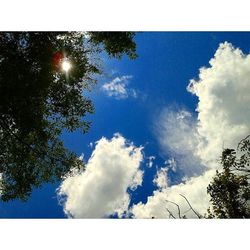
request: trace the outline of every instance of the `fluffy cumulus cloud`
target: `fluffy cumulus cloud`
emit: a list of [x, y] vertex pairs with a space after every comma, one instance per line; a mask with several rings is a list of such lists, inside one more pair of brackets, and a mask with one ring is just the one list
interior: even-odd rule
[[198, 121], [197, 130], [202, 139], [197, 148], [197, 153], [204, 163], [208, 166], [213, 167], [214, 159], [218, 159], [223, 147], [226, 148], [235, 147], [238, 142], [250, 132], [250, 82], [250, 55], [244, 55], [240, 49], [234, 48], [232, 44], [225, 42], [219, 46], [213, 58], [209, 61], [210, 67], [200, 69], [199, 80], [191, 80], [187, 90], [197, 96], [199, 100], [197, 109], [198, 113]]
[[135, 190], [137, 186], [142, 184], [143, 173], [140, 169], [140, 164], [143, 160], [142, 147], [137, 147], [133, 145], [133, 143], [127, 141], [124, 137], [119, 134], [115, 134], [111, 141], [104, 137], [97, 142], [92, 154], [86, 165], [86, 170], [82, 173], [66, 177], [62, 183], [58, 191], [59, 198], [63, 201], [64, 211], [68, 216], [76, 218], [102, 218], [117, 213], [119, 217], [127, 210], [130, 201], [130, 197], [128, 193], [128, 189]]
[[111, 82], [108, 82], [103, 85], [102, 86], [101, 88], [102, 90], [107, 96], [112, 97], [118, 100], [123, 99], [125, 99], [129, 97], [133, 97], [135, 98], [137, 97], [137, 93], [135, 89], [131, 88], [128, 87], [131, 78], [133, 77], [130, 75], [125, 75], [123, 76], [114, 78]]
[[174, 202], [180, 206], [182, 212], [188, 217], [197, 217], [190, 209], [184, 198], [178, 194], [184, 195], [190, 202], [194, 208], [202, 214], [204, 214], [209, 206], [209, 197], [206, 192], [206, 188], [212, 177], [215, 173], [215, 169], [219, 168], [218, 160], [222, 152], [223, 148], [235, 148], [240, 140], [250, 133], [250, 55], [245, 55], [239, 48], [234, 48], [232, 44], [225, 42], [219, 46], [214, 56], [209, 62], [209, 67], [200, 69], [198, 80], [191, 80], [188, 86], [187, 90], [198, 97], [197, 118], [184, 109], [176, 110], [170, 108], [164, 109], [157, 123], [157, 136], [163, 151], [167, 155], [173, 155], [177, 164], [177, 168], [182, 169], [186, 177], [180, 184], [172, 186], [167, 185], [167, 182], [162, 181], [162, 172], [158, 172], [155, 178], [155, 182], [159, 188], [150, 196], [145, 204], [139, 203], [133, 206], [131, 210], [136, 218], [150, 218], [153, 216], [159, 218], [166, 218], [169, 214], [168, 210], [172, 212], [178, 217], [176, 205], [168, 201]]

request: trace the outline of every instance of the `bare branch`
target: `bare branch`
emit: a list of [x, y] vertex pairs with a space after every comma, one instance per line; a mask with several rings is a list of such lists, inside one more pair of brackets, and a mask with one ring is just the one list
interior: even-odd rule
[[177, 218], [172, 214], [170, 210], [166, 208], [166, 210], [167, 210], [169, 214], [169, 218], [173, 217], [175, 219]]
[[179, 205], [174, 202], [167, 200], [164, 201], [169, 202], [173, 204], [177, 207], [178, 211], [178, 215], [180, 219], [182, 218], [181, 215], [181, 213]]
[[243, 141], [247, 140], [250, 136], [249, 134], [248, 136], [247, 136], [241, 140], [238, 144], [237, 149], [238, 150]]
[[202, 216], [197, 213], [193, 208], [186, 197], [184, 195], [180, 194], [179, 195], [181, 196], [185, 199], [188, 204], [190, 208], [199, 219], [203, 218], [202, 217]]

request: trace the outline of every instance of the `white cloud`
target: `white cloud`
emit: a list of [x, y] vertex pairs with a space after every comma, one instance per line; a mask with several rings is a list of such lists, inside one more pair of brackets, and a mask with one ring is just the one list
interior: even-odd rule
[[114, 78], [111, 82], [108, 82], [104, 84], [101, 88], [102, 90], [107, 96], [112, 97], [118, 100], [123, 99], [125, 99], [129, 97], [137, 98], [137, 94], [136, 90], [132, 88], [128, 88], [130, 78], [131, 80], [133, 76], [129, 75], [125, 75], [123, 76]]
[[[183, 183], [169, 187], [163, 186], [159, 190], [154, 191], [153, 195], [148, 197], [146, 205], [141, 202], [135, 205], [130, 209], [135, 218], [168, 218], [169, 214], [168, 210], [172, 212], [175, 217], [178, 217], [178, 212], [177, 208], [172, 202], [174, 202], [179, 205], [181, 212], [181, 216], [186, 215], [187, 218], [197, 218], [197, 216], [190, 210], [188, 205], [184, 198], [179, 195], [180, 194], [184, 195], [188, 200], [191, 204], [195, 211], [200, 213], [202, 216], [206, 213], [209, 206], [209, 197], [206, 192], [206, 189], [212, 177], [214, 176], [215, 172], [214, 170], [208, 170], [204, 175], [197, 177], [193, 177]], [[168, 202], [165, 200], [172, 201]], [[161, 181], [159, 184], [161, 185]]]
[[198, 113], [198, 123], [197, 128], [199, 135], [204, 139], [199, 142], [197, 149], [197, 154], [208, 167], [215, 167], [214, 160], [218, 159], [223, 148], [235, 147], [241, 139], [250, 133], [250, 65], [250, 55], [244, 55], [240, 49], [236, 49], [229, 43], [225, 42], [219, 46], [214, 57], [209, 61], [210, 67], [200, 69], [199, 78], [197, 81], [191, 80], [187, 90], [198, 96], [199, 100], [197, 109]]
[[144, 172], [141, 170], [137, 170], [133, 177], [132, 182], [130, 185], [131, 186], [129, 186], [132, 191], [136, 190], [137, 187], [142, 185], [143, 177]]
[[142, 179], [143, 173], [139, 168], [143, 158], [142, 152], [142, 147], [135, 147], [132, 142], [127, 142], [126, 139], [119, 134], [115, 134], [113, 138], [109, 140], [104, 137], [97, 142], [91, 157], [86, 164], [86, 171], [72, 177], [68, 176], [62, 183], [58, 191], [59, 198], [64, 201], [64, 210], [67, 215], [76, 218], [101, 218], [116, 213], [121, 216], [123, 212], [127, 210], [130, 200], [127, 190], [129, 188], [133, 190], [138, 186], [142, 184]]
[[153, 163], [156, 157], [154, 156], [149, 156], [148, 158], [147, 156], [148, 162], [146, 164], [147, 167], [150, 168], [153, 166]]
[[153, 183], [157, 185], [159, 189], [163, 189], [167, 188], [168, 184], [167, 175], [168, 168], [166, 167], [162, 168], [160, 168], [157, 172], [155, 177], [153, 181]]
[[[240, 49], [236, 49], [229, 43], [225, 42], [219, 46], [213, 58], [209, 62], [210, 66], [207, 68], [201, 67], [198, 80], [191, 80], [187, 90], [198, 97], [198, 106], [197, 108], [198, 116], [196, 120], [187, 110], [175, 110], [170, 108], [164, 109], [157, 123], [157, 136], [163, 151], [167, 157], [168, 153], [175, 157], [177, 164], [177, 168], [182, 169], [186, 176], [181, 184], [170, 186], [162, 185], [159, 178], [154, 180], [161, 186], [148, 199], [146, 204], [141, 203], [134, 205], [131, 210], [136, 218], [150, 218], [153, 216], [157, 218], [166, 218], [168, 214], [167, 208], [177, 216], [177, 207], [166, 200], [178, 203], [182, 211], [188, 210], [188, 204], [179, 194], [185, 195], [193, 207], [203, 215], [209, 206], [209, 197], [206, 192], [208, 184], [215, 173], [215, 169], [220, 167], [218, 161], [223, 148], [235, 148], [240, 140], [250, 133], [250, 54], [244, 55]], [[196, 217], [192, 211], [188, 211], [187, 217]], [[200, 176], [191, 177], [198, 174], [200, 169]]]

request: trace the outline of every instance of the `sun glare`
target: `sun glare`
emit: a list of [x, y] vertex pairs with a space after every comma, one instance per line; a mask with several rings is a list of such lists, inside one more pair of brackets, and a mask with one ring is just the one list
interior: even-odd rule
[[62, 69], [66, 72], [68, 72], [70, 70], [71, 66], [70, 62], [68, 60], [64, 60], [62, 63]]

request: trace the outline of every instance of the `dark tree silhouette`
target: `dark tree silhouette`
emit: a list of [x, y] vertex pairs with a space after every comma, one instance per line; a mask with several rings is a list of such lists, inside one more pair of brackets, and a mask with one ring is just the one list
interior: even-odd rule
[[225, 149], [222, 154], [221, 161], [223, 168], [222, 172], [217, 171], [215, 176], [212, 182], [208, 185], [207, 191], [211, 197], [212, 207], [208, 211], [208, 218], [250, 218], [250, 191], [249, 180], [250, 170], [249, 166], [250, 162], [250, 145], [249, 136], [248, 136], [241, 141], [238, 146], [237, 151], [233, 149]]
[[[57, 181], [73, 167], [83, 170], [83, 163], [77, 159], [76, 155], [65, 148], [59, 137], [63, 130], [73, 131], [80, 128], [83, 133], [89, 129], [90, 123], [83, 118], [86, 114], [94, 112], [94, 108], [90, 100], [85, 96], [85, 91], [90, 90], [94, 82], [93, 74], [101, 73], [98, 63], [98, 53], [104, 50], [111, 56], [120, 58], [122, 54], [126, 54], [131, 58], [136, 58], [134, 38], [134, 33], [128, 32], [90, 32], [86, 33], [74, 32], [2, 32], [0, 36], [0, 175], [0, 187], [1, 199], [5, 201], [16, 198], [26, 200], [29, 196], [33, 187], [39, 187], [42, 183]], [[70, 61], [72, 68], [67, 72], [62, 69], [62, 64], [65, 60]]]

